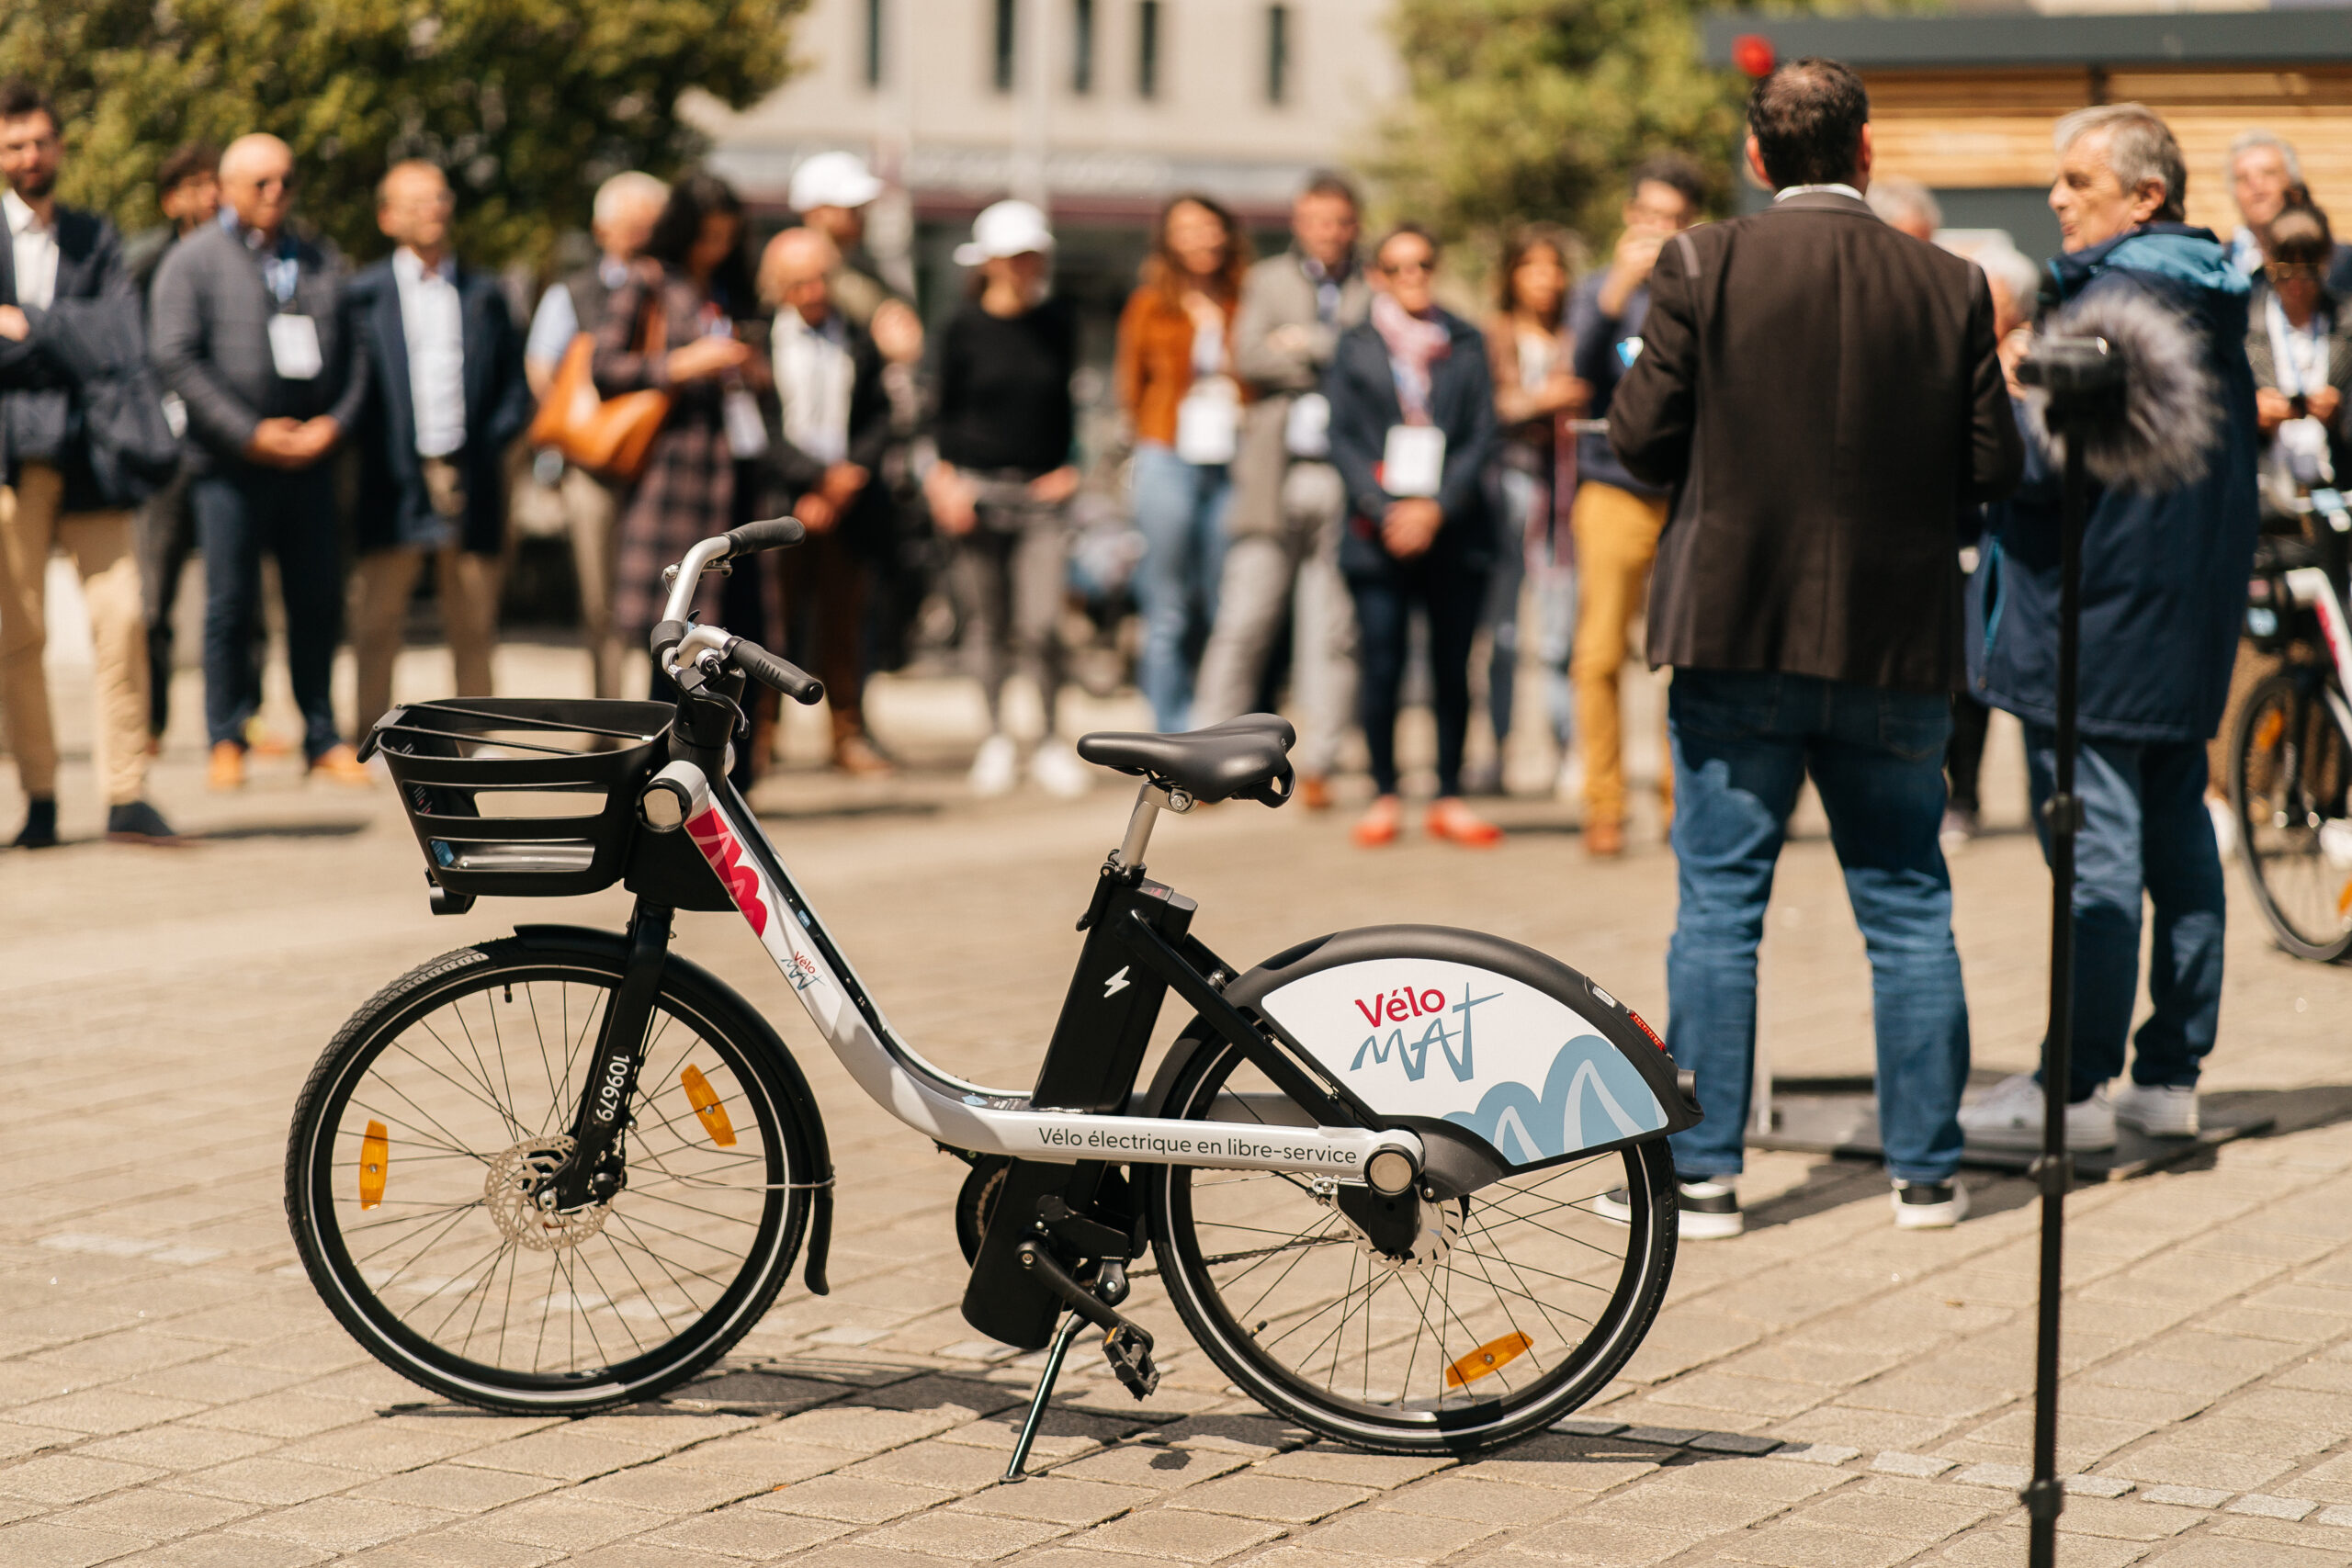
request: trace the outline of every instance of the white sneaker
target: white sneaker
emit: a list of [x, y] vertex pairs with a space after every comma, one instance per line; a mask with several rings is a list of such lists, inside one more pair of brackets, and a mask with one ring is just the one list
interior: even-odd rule
[[[2044, 1111], [2044, 1089], [2031, 1074], [2018, 1074], [2003, 1080], [1975, 1103], [1962, 1107], [1958, 1117], [1967, 1142], [1980, 1147], [2018, 1150], [2038, 1150], [2041, 1145]], [[2064, 1145], [2073, 1153], [2112, 1149], [2116, 1143], [2116, 1116], [2103, 1083], [2086, 1100], [2067, 1106]]]
[[1585, 767], [1580, 750], [1565, 750], [1557, 771], [1554, 791], [1555, 798], [1566, 802], [1581, 801], [1585, 793]]
[[969, 773], [969, 785], [974, 795], [986, 798], [1001, 796], [1011, 792], [1018, 781], [1019, 759], [1011, 737], [999, 733], [990, 735], [980, 746]]
[[2163, 1137], [2196, 1137], [2200, 1130], [2198, 1097], [2194, 1087], [2143, 1086], [2126, 1081], [2112, 1095], [2112, 1108], [2116, 1120], [2150, 1135]]
[[[1734, 1185], [1727, 1181], [1703, 1179], [1678, 1184], [1678, 1239], [1684, 1241], [1725, 1239], [1742, 1235], [1745, 1220], [1737, 1201]], [[1617, 1188], [1594, 1198], [1591, 1208], [1600, 1218], [1613, 1224], [1631, 1224], [1632, 1201], [1629, 1188]]]
[[1067, 743], [1054, 736], [1042, 740], [1029, 759], [1030, 778], [1049, 795], [1069, 800], [1087, 794], [1094, 782], [1090, 769]]
[[2208, 795], [2205, 802], [2211, 818], [2219, 857], [2223, 863], [2235, 859], [2238, 852], [2239, 824], [2235, 810], [2228, 800]]
[[1896, 1228], [1951, 1228], [1965, 1218], [1969, 1211], [1968, 1190], [1955, 1179], [1940, 1182], [1916, 1182], [1894, 1179], [1891, 1197]]

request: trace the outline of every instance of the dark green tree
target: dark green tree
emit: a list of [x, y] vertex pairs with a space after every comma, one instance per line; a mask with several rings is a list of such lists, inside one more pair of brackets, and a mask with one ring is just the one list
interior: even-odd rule
[[1600, 250], [1615, 233], [1626, 172], [1645, 154], [1671, 148], [1689, 152], [1715, 179], [1718, 206], [1729, 202], [1732, 157], [1747, 82], [1734, 73], [1708, 69], [1699, 59], [1696, 0], [1397, 0], [1390, 24], [1408, 77], [1409, 93], [1385, 126], [1375, 167], [1395, 208], [1458, 238], [1489, 238], [1517, 220], [1542, 220], [1575, 226]]
[[392, 161], [422, 156], [444, 166], [459, 196], [459, 243], [480, 263], [545, 262], [561, 233], [585, 227], [595, 184], [623, 167], [670, 173], [695, 158], [703, 143], [679, 113], [680, 95], [695, 88], [730, 107], [748, 107], [788, 74], [788, 27], [805, 0], [26, 0], [0, 9], [0, 74], [23, 74], [51, 90], [63, 117], [69, 160], [61, 195], [111, 213], [129, 232], [158, 221], [152, 184], [156, 163], [175, 144], [265, 130], [287, 140], [297, 156], [300, 218], [361, 258], [387, 248], [373, 223], [373, 186]]

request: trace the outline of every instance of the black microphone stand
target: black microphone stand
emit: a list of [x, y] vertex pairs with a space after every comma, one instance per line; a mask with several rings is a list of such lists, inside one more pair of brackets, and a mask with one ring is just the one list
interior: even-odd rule
[[2065, 1144], [2065, 1115], [2070, 1087], [2075, 950], [2073, 909], [2075, 841], [2084, 816], [2075, 790], [2082, 545], [2090, 501], [2083, 449], [2094, 428], [2114, 415], [2124, 389], [2124, 367], [2100, 338], [2044, 336], [2018, 368], [2018, 379], [2048, 393], [2047, 424], [2064, 448], [2061, 516], [2060, 600], [2053, 792], [2042, 809], [2048, 825], [2052, 901], [2049, 1012], [2041, 1067], [2045, 1117], [2041, 1155], [2031, 1168], [2041, 1195], [2032, 1478], [2020, 1495], [2030, 1516], [2029, 1568], [2055, 1568], [2055, 1528], [2065, 1496], [2056, 1473], [2064, 1197], [2072, 1185], [2074, 1164]]

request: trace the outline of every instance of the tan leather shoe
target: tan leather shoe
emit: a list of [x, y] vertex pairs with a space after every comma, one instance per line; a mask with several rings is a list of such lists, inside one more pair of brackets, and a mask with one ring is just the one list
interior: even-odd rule
[[367, 767], [358, 759], [353, 748], [346, 744], [337, 744], [313, 760], [309, 766], [309, 776], [344, 786], [364, 787], [372, 784], [374, 781]]
[[235, 741], [224, 740], [214, 743], [210, 750], [208, 773], [208, 785], [214, 792], [240, 790], [246, 783], [245, 749]]
[[851, 734], [842, 738], [834, 748], [833, 763], [838, 770], [855, 777], [879, 778], [891, 776], [896, 772], [891, 763], [879, 753], [863, 734]]
[[1618, 858], [1624, 852], [1624, 832], [1622, 821], [1600, 819], [1588, 822], [1583, 830], [1584, 846], [1589, 856], [1595, 858]]
[[254, 754], [266, 758], [283, 756], [290, 753], [292, 747], [287, 739], [264, 725], [259, 716], [248, 720], [244, 729], [245, 745]]

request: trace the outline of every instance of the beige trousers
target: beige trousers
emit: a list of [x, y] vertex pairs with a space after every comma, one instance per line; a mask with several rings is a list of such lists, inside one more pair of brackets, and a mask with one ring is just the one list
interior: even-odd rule
[[[427, 553], [420, 549], [390, 548], [362, 555], [353, 577], [353, 638], [356, 666], [356, 736], [363, 739], [391, 704], [392, 669], [401, 647], [407, 610]], [[497, 558], [470, 554], [452, 544], [435, 552], [435, 580], [445, 630], [455, 662], [455, 694], [462, 697], [492, 694], [492, 655], [495, 641], [501, 572]]]
[[130, 510], [62, 513], [63, 480], [59, 469], [28, 462], [14, 488], [0, 488], [0, 706], [5, 706], [6, 738], [17, 761], [20, 784], [27, 795], [54, 797], [58, 758], [43, 663], [47, 635], [44, 597], [46, 564], [53, 547], [64, 550], [79, 572], [95, 647], [97, 712], [96, 762], [107, 806], [123, 805], [141, 798], [148, 769], [147, 726], [150, 684], [141, 581]]
[[[1570, 519], [1577, 554], [1577, 617], [1569, 671], [1576, 699], [1577, 737], [1586, 769], [1587, 820], [1622, 823], [1626, 812], [1621, 720], [1621, 672], [1628, 656], [1630, 628], [1645, 608], [1647, 584], [1668, 508], [1666, 500], [1648, 500], [1611, 485], [1588, 480], [1577, 489]], [[1661, 796], [1671, 807], [1670, 761], [1661, 766]]]
[[612, 612], [618, 540], [618, 497], [611, 486], [578, 468], [566, 468], [559, 491], [569, 522], [579, 592], [582, 642], [591, 655], [594, 694], [599, 698], [621, 697], [626, 645], [613, 626]]

